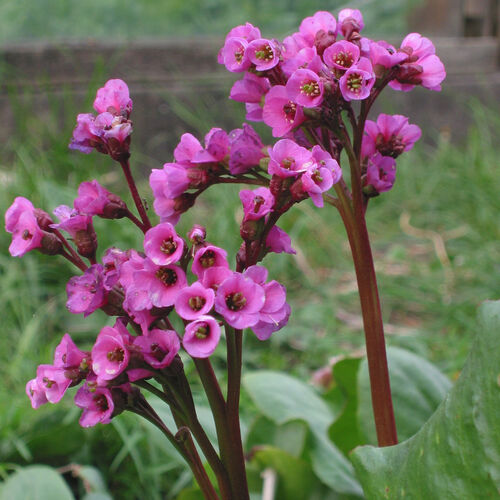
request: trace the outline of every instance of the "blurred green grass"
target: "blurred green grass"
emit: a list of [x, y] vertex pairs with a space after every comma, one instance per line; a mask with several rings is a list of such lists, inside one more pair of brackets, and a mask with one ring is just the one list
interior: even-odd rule
[[[497, 138], [500, 132], [500, 120], [493, 110], [472, 102], [470, 108], [471, 130], [464, 144], [452, 144], [435, 131], [435, 146], [421, 144], [398, 160], [398, 175], [394, 190], [370, 202], [368, 223], [375, 256], [389, 344], [408, 347], [436, 363], [453, 378], [462, 366], [474, 333], [476, 307], [482, 300], [499, 298], [500, 235], [498, 186], [499, 182]], [[181, 464], [170, 461], [175, 472], [160, 479], [155, 473], [159, 451], [135, 418], [120, 417], [115, 424], [83, 432], [75, 425], [79, 414], [68, 396], [57, 411], [51, 406], [33, 412], [24, 393], [25, 382], [34, 376], [37, 364], [51, 361], [53, 350], [64, 332], [69, 332], [80, 346], [89, 348], [102, 325], [111, 321], [99, 311], [84, 321], [65, 310], [65, 284], [74, 271], [62, 260], [32, 253], [19, 260], [9, 257], [7, 250], [11, 236], [0, 233], [0, 300], [4, 333], [0, 348], [0, 463], [25, 463], [33, 460], [59, 466], [70, 460], [94, 464], [104, 471], [117, 453], [121, 458], [106, 478], [110, 488], [139, 476], [125, 498], [139, 498], [144, 490], [154, 500], [178, 474]], [[355, 352], [364, 346], [352, 262], [340, 219], [330, 206], [318, 211], [309, 200], [295, 207], [279, 224], [290, 234], [298, 256], [270, 255], [265, 260], [272, 277], [286, 284], [293, 311], [289, 325], [268, 342], [259, 342], [251, 333], [245, 334], [244, 369], [265, 368], [288, 371], [306, 379], [333, 356]], [[120, 174], [109, 159], [96, 153], [86, 156], [67, 149], [77, 111], [90, 110], [94, 89], [89, 89], [86, 106], [77, 110], [68, 95], [62, 117], [59, 108], [42, 121], [30, 112], [29, 103], [18, 101], [18, 130], [2, 148], [0, 168], [0, 208], [4, 213], [16, 195], [25, 196], [49, 212], [61, 203], [72, 204], [79, 182], [94, 178], [132, 203], [121, 182]], [[237, 186], [217, 186], [210, 189], [195, 208], [182, 217], [178, 232], [184, 235], [194, 222], [206, 225], [210, 241], [226, 248], [233, 257], [240, 244], [238, 229], [241, 213]], [[125, 221], [96, 220], [100, 252], [110, 246], [141, 248], [140, 234]], [[195, 110], [179, 108], [179, 113], [201, 134], [218, 123], [216, 118], [197, 119]], [[140, 153], [140, 144], [133, 144], [132, 166], [155, 163]], [[146, 172], [138, 172], [140, 188], [152, 207]], [[222, 348], [215, 355], [215, 364], [223, 367]], [[436, 253], [436, 243], [444, 242], [446, 255]], [[124, 444], [125, 436], [134, 435], [132, 443]], [[183, 476], [180, 486], [190, 479]]]

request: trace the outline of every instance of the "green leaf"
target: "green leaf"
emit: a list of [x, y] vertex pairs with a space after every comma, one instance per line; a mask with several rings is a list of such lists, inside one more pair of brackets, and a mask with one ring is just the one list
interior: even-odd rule
[[362, 447], [354, 451], [352, 458], [368, 498], [399, 499], [403, 497], [410, 499], [435, 498], [450, 499], [459, 498], [468, 499], [497, 498], [500, 494], [500, 389], [500, 354], [498, 335], [500, 331], [500, 301], [482, 304], [479, 315], [481, 327], [460, 377], [445, 399], [431, 418], [417, 434], [408, 440], [395, 446], [386, 448]]
[[[387, 352], [393, 402], [398, 436], [400, 441], [406, 440], [415, 434], [432, 415], [451, 387], [451, 382], [436, 367], [426, 360], [404, 349], [393, 347], [388, 347]], [[365, 359], [361, 365], [358, 377], [358, 422], [362, 433], [367, 439], [362, 443], [377, 444], [377, 440], [372, 408], [370, 386], [367, 363]]]
[[357, 419], [358, 404], [357, 381], [361, 358], [346, 358], [336, 363], [332, 369], [333, 379], [336, 385], [329, 397], [344, 401], [342, 411], [340, 415], [330, 427], [328, 432], [330, 438], [340, 450], [346, 454], [357, 446], [366, 443], [361, 435]]
[[310, 465], [303, 460], [296, 458], [280, 449], [269, 446], [265, 446], [255, 453], [253, 460], [257, 462], [262, 470], [270, 468], [278, 474], [277, 488], [275, 498], [281, 498], [289, 500], [302, 500], [308, 498], [310, 492], [316, 485], [317, 480]]
[[0, 500], [11, 500], [15, 499], [32, 500], [74, 500], [74, 497], [70, 489], [59, 473], [49, 466], [34, 465], [19, 469], [6, 480], [2, 487], [0, 495]]
[[354, 475], [354, 471], [351, 464], [339, 450], [329, 440], [327, 434], [328, 427], [334, 419], [335, 415], [328, 405], [315, 393], [312, 387], [284, 373], [268, 371], [261, 371], [248, 374], [243, 378], [243, 384], [246, 390], [261, 413], [271, 420], [280, 425], [293, 420], [302, 420], [307, 423], [311, 431], [311, 441], [309, 454], [314, 472], [321, 481], [339, 493], [362, 495], [362, 490]]

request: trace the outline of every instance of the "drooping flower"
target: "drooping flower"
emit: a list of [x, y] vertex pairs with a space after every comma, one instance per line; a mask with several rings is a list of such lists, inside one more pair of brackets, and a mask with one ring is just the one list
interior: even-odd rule
[[338, 30], [344, 35], [346, 39], [350, 38], [353, 32], [360, 33], [364, 27], [364, 23], [363, 18], [361, 12], [357, 9], [353, 9], [347, 8], [341, 10], [338, 15]]
[[119, 79], [112, 79], [107, 81], [105, 85], [97, 91], [96, 98], [94, 101], [94, 109], [99, 113], [109, 112], [109, 113], [117, 115], [129, 116], [132, 110], [133, 103], [130, 98], [129, 89], [125, 82]]
[[396, 163], [393, 157], [383, 156], [377, 153], [368, 160], [367, 171], [364, 186], [365, 184], [365, 189], [374, 190], [375, 194], [389, 191], [393, 186], [396, 174]]
[[243, 221], [252, 220], [259, 220], [272, 211], [275, 201], [274, 197], [268, 188], [264, 187], [260, 187], [254, 190], [241, 190], [239, 194], [243, 206], [244, 214]]
[[77, 392], [74, 399], [75, 405], [83, 409], [79, 422], [82, 427], [90, 427], [99, 423], [106, 424], [110, 422], [114, 411], [114, 404], [112, 394], [110, 390], [102, 387], [91, 388], [86, 385], [80, 388]]
[[266, 247], [270, 252], [277, 253], [283, 253], [296, 254], [296, 252], [293, 248], [291, 244], [291, 240], [288, 234], [282, 229], [275, 225], [271, 229], [268, 234], [266, 240]]
[[305, 18], [301, 23], [299, 29], [300, 34], [309, 46], [313, 46], [317, 35], [320, 31], [326, 32], [324, 33], [335, 35], [337, 31], [337, 22], [334, 16], [330, 12], [324, 11], [318, 11], [313, 16]]
[[72, 381], [71, 379], [65, 376], [65, 371], [63, 368], [45, 364], [43, 365], [39, 365], [37, 369], [37, 376], [36, 378], [38, 387], [43, 389], [47, 401], [51, 403], [57, 403], [61, 400]]
[[80, 214], [89, 216], [96, 215], [106, 218], [114, 219], [124, 217], [127, 209], [125, 202], [118, 196], [110, 192], [100, 185], [96, 179], [88, 182], [82, 182], [78, 189], [78, 196], [74, 201], [74, 207]]
[[181, 343], [188, 354], [195, 358], [206, 358], [213, 354], [219, 342], [221, 334], [221, 330], [217, 321], [211, 316], [204, 315], [199, 317], [194, 321], [186, 325], [185, 332]]
[[37, 409], [42, 405], [48, 402], [45, 392], [44, 388], [39, 382], [38, 377], [27, 382], [26, 387], [26, 393], [30, 399], [31, 403], [33, 409]]
[[260, 159], [264, 157], [263, 148], [264, 146], [259, 136], [251, 126], [245, 123], [241, 129], [234, 129], [229, 134], [230, 153], [229, 164], [229, 169], [232, 175], [237, 175], [247, 172], [251, 168], [259, 165]]
[[106, 304], [107, 300], [107, 291], [104, 286], [103, 277], [104, 269], [102, 265], [98, 264], [94, 264], [87, 269], [83, 275], [70, 278], [66, 288], [68, 299], [66, 305], [69, 311], [74, 314], [78, 314], [83, 313], [85, 318], [99, 308]]
[[230, 92], [230, 98], [238, 102], [251, 103], [260, 103], [263, 96], [270, 90], [270, 84], [268, 79], [264, 77], [260, 77], [252, 73], [246, 72], [243, 79], [235, 82]]
[[60, 368], [68, 369], [77, 368], [84, 362], [88, 361], [90, 357], [89, 353], [80, 350], [73, 341], [68, 333], [65, 333], [55, 350], [54, 357], [54, 366]]

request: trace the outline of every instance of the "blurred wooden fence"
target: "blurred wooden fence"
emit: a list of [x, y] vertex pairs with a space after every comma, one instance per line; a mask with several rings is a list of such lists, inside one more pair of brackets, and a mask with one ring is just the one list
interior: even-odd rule
[[[211, 125], [233, 128], [240, 125], [243, 114], [241, 106], [227, 99], [231, 84], [238, 75], [232, 75], [217, 63], [216, 56], [223, 39], [200, 38], [185, 40], [146, 41], [123, 44], [96, 41], [57, 43], [27, 43], [0, 47], [0, 118], [2, 122], [0, 139], [3, 143], [14, 131], [20, 102], [29, 107], [29, 113], [43, 116], [54, 103], [73, 96], [80, 105], [89, 92], [89, 85], [96, 90], [108, 77], [123, 78], [129, 84], [134, 101], [134, 144], [141, 144], [141, 149], [158, 160], [168, 161], [179, 136], [187, 129], [198, 133]], [[438, 54], [445, 64], [448, 74], [441, 93], [417, 89], [408, 94], [388, 90], [378, 108], [387, 112], [408, 114], [413, 122], [433, 131], [438, 130], [461, 140], [469, 122], [467, 104], [473, 96], [491, 107], [497, 105], [500, 87], [499, 32], [499, 0], [426, 0], [425, 5], [416, 10], [410, 20], [411, 29], [431, 37], [436, 44]], [[79, 112], [91, 112], [90, 105]]]

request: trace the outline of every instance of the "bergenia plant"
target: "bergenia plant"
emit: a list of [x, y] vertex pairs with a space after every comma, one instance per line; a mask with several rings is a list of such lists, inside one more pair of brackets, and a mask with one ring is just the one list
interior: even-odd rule
[[[398, 156], [411, 149], [422, 133], [406, 116], [381, 114], [373, 120], [367, 118], [374, 102], [385, 87], [406, 92], [417, 86], [438, 91], [446, 73], [431, 41], [415, 32], [405, 37], [399, 48], [363, 36], [364, 21], [359, 10], [345, 9], [335, 18], [330, 12], [319, 12], [301, 22], [299, 31], [281, 40], [263, 38], [258, 28], [249, 23], [231, 29], [217, 58], [220, 64], [243, 77], [232, 86], [230, 98], [246, 105], [248, 120], [268, 125], [277, 142], [266, 146], [249, 123], [228, 133], [220, 128], [211, 129], [202, 142], [189, 133], [183, 134], [170, 162], [152, 171], [149, 180], [154, 199], [154, 211], [159, 220], [152, 221], [139, 193], [129, 165], [133, 106], [126, 83], [113, 78], [97, 91], [93, 113], [79, 114], [70, 147], [86, 154], [96, 151], [109, 156], [122, 169], [137, 211], [133, 212], [124, 201], [94, 180], [80, 184], [73, 207], [59, 206], [53, 211], [58, 221], [23, 197], [16, 198], [6, 214], [6, 230], [12, 234], [11, 254], [19, 257], [34, 249], [65, 258], [78, 268], [79, 274], [68, 279], [68, 311], [86, 317], [98, 309], [116, 318], [113, 326], [103, 326], [90, 350], [82, 352], [65, 332], [50, 364], [42, 364], [25, 388], [33, 407], [57, 402], [76, 385], [75, 404], [82, 409], [80, 424], [85, 427], [108, 423], [124, 411], [133, 412], [157, 426], [187, 462], [206, 499], [243, 500], [249, 498], [239, 416], [243, 335], [254, 335], [263, 342], [286, 326], [292, 309], [287, 302], [285, 286], [274, 279], [262, 263], [268, 253], [295, 253], [290, 237], [277, 225], [280, 218], [297, 204], [311, 201], [318, 208], [337, 210], [345, 226], [355, 266], [364, 325], [375, 422], [380, 447], [397, 444], [379, 297], [365, 214], [371, 200], [394, 187]], [[239, 194], [243, 209], [240, 228], [241, 246], [235, 257], [210, 241], [205, 228], [195, 224], [185, 239], [175, 229], [180, 218], [211, 185], [231, 183], [246, 184]], [[127, 218], [144, 234], [143, 248], [98, 250], [98, 238], [93, 227], [93, 217], [112, 219]], [[217, 444], [212, 443], [200, 422], [183, 362], [189, 356], [193, 361], [211, 407], [217, 433]], [[227, 349], [227, 391], [222, 390], [210, 360], [215, 350]], [[177, 428], [168, 428], [147, 400], [150, 392], [169, 406]], [[212, 472], [202, 463], [200, 448]]]

